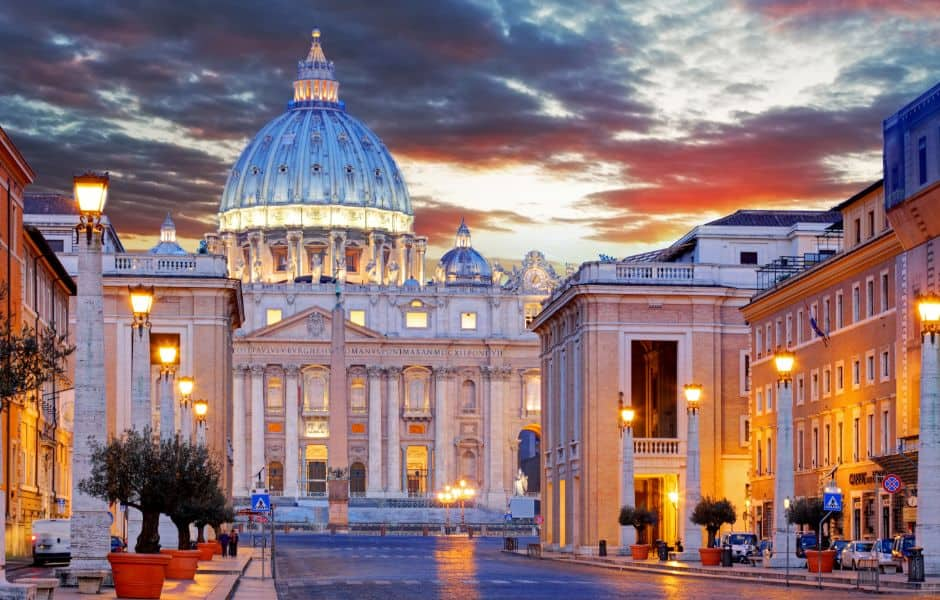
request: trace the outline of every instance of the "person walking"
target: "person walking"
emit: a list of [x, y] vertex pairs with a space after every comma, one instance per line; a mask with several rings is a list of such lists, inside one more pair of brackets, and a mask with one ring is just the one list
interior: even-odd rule
[[230, 542], [230, 536], [224, 529], [218, 539], [221, 546], [221, 554], [223, 558], [227, 556]]
[[229, 555], [232, 557], [237, 557], [237, 550], [239, 538], [238, 529], [233, 529], [229, 542]]

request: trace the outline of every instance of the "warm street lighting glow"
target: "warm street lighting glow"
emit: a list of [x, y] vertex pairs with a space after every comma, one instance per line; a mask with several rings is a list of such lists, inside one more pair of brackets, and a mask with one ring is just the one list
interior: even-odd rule
[[932, 293], [920, 296], [917, 300], [917, 306], [921, 322], [921, 329], [922, 335], [931, 334], [933, 341], [933, 337], [940, 329], [940, 297]]
[[791, 502], [789, 497], [786, 497], [784, 500], [784, 506], [785, 510], [789, 510], [790, 508]]
[[698, 409], [700, 400], [702, 395], [703, 387], [701, 384], [692, 383], [684, 385], [684, 393], [686, 398], [688, 410], [692, 413], [696, 413]]
[[626, 429], [630, 428], [635, 417], [635, 410], [630, 406], [624, 405], [623, 392], [619, 392], [618, 414], [621, 433]]
[[779, 350], [774, 355], [774, 364], [781, 381], [789, 381], [790, 377], [795, 361], [795, 354], [787, 350]]
[[146, 286], [139, 284], [135, 286], [128, 286], [132, 311], [136, 317], [140, 316], [144, 318], [148, 317], [151, 311], [154, 297], [154, 290], [153, 286]]
[[194, 402], [193, 407], [194, 412], [197, 418], [200, 422], [205, 420], [208, 410], [208, 402], [204, 399], [199, 399]]
[[175, 346], [161, 346], [158, 351], [161, 363], [166, 367], [176, 363], [177, 349]]
[[[181, 395], [185, 396], [189, 396], [192, 392], [194, 387], [194, 379], [191, 377], [181, 377], [178, 382], [179, 390]], [[175, 351], [174, 353], [174, 359], [175, 357]]]
[[678, 503], [679, 498], [679, 494], [677, 490], [673, 490], [667, 493], [669, 499], [671, 503], [676, 504]]
[[89, 172], [73, 177], [74, 195], [82, 214], [97, 219], [103, 213], [108, 191], [109, 177], [107, 173], [101, 174]]

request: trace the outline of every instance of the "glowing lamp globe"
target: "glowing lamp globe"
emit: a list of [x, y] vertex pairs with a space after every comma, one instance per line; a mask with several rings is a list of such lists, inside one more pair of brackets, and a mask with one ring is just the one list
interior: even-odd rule
[[74, 196], [78, 204], [80, 212], [84, 214], [98, 216], [102, 214], [106, 203], [109, 180], [108, 173], [100, 174], [90, 172], [73, 177]]

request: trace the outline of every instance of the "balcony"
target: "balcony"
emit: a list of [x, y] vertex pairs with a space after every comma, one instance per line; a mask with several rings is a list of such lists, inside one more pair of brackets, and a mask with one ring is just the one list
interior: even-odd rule
[[432, 417], [431, 412], [429, 407], [411, 407], [405, 406], [402, 411], [402, 417], [404, 420], [419, 421], [430, 421]]
[[[224, 278], [228, 276], [226, 259], [223, 255], [196, 254], [173, 256], [154, 255], [142, 253], [105, 253], [102, 257], [102, 268], [104, 276], [125, 275], [167, 277], [179, 276], [184, 277], [217, 277]], [[77, 275], [77, 253], [64, 253], [57, 256], [70, 274]]]
[[635, 457], [679, 457], [684, 455], [682, 445], [679, 439], [675, 438], [636, 438], [634, 441], [634, 453]]

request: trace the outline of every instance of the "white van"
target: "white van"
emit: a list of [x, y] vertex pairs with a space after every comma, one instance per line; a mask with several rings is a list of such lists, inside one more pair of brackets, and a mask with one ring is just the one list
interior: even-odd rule
[[70, 520], [66, 519], [45, 519], [32, 521], [32, 544], [33, 560], [35, 565], [41, 565], [47, 562], [65, 562], [70, 560]]

